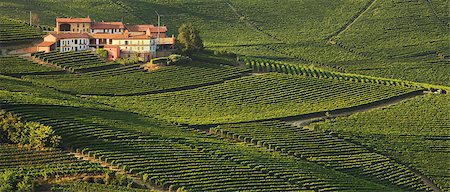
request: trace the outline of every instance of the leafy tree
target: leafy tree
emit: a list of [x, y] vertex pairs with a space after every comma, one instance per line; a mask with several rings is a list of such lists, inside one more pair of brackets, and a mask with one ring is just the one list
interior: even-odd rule
[[17, 183], [17, 176], [15, 172], [6, 170], [8, 171], [1, 172], [0, 175], [0, 192], [7, 191], [13, 191]]
[[5, 143], [11, 143], [23, 145], [27, 146], [31, 148], [40, 149], [46, 147], [56, 147], [60, 144], [61, 137], [55, 134], [54, 130], [51, 127], [43, 125], [37, 122], [23, 122], [20, 118], [13, 114], [0, 111], [0, 142]]
[[98, 49], [96, 49], [96, 51], [97, 55], [103, 59], [106, 59], [108, 56], [108, 51], [104, 49], [100, 48]]
[[183, 54], [191, 56], [194, 53], [204, 49], [203, 41], [200, 37], [200, 32], [195, 28], [194, 28], [192, 24], [182, 24], [179, 28], [178, 32], [179, 32], [177, 40], [177, 46]]
[[29, 145], [33, 147], [38, 149], [43, 148], [47, 146], [52, 147], [57, 147], [61, 138], [60, 136], [57, 136], [52, 128], [48, 126], [46, 126], [36, 122], [27, 122], [25, 126], [25, 130], [29, 130], [29, 134], [28, 141]]

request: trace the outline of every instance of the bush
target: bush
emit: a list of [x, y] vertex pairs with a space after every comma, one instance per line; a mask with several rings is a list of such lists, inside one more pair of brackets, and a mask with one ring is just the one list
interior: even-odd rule
[[181, 65], [190, 63], [192, 61], [190, 57], [179, 55], [173, 54], [168, 57], [167, 65]]
[[100, 48], [98, 49], [96, 49], [96, 54], [103, 59], [107, 59], [108, 55], [108, 51], [104, 49]]
[[55, 134], [54, 130], [51, 127], [43, 125], [37, 122], [24, 122], [18, 117], [12, 113], [8, 113], [4, 111], [0, 111], [0, 141], [4, 143], [10, 143], [24, 145], [30, 148], [41, 149], [47, 147], [56, 147], [60, 144], [61, 137]]
[[115, 60], [115, 62], [122, 65], [126, 65], [139, 63], [139, 58], [137, 57], [131, 57], [129, 58], [119, 58]]

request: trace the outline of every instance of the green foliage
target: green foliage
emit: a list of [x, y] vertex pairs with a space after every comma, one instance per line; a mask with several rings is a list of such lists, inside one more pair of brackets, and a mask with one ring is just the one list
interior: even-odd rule
[[0, 111], [0, 126], [1, 128], [0, 132], [2, 136], [0, 141], [7, 143], [13, 143], [27, 146], [28, 147], [36, 149], [41, 149], [47, 147], [58, 147], [61, 137], [55, 134], [51, 127], [43, 125], [37, 122], [23, 122], [20, 118], [15, 115], [4, 111]]
[[123, 65], [130, 65], [134, 64], [139, 63], [139, 58], [137, 57], [131, 57], [127, 58], [119, 58], [114, 61], [117, 63]]
[[56, 71], [56, 70], [50, 67], [41, 65], [38, 64], [24, 59], [16, 56], [6, 56], [4, 57], [0, 57], [0, 74], [19, 74], [36, 73], [45, 72]]
[[119, 95], [134, 94], [150, 92], [163, 92], [164, 90], [181, 88], [223, 81], [227, 79], [236, 78], [249, 71], [248, 69], [205, 63], [198, 63], [194, 62], [189, 64], [169, 66], [150, 72], [144, 71], [137, 65], [125, 66], [112, 69], [80, 74], [55, 75], [37, 76], [26, 76], [25, 78], [30, 80], [36, 83], [55, 88], [59, 90], [76, 94], [96, 94]]
[[88, 192], [100, 192], [98, 191], [105, 192], [135, 192], [155, 192], [157, 191], [146, 189], [141, 189], [125, 187], [121, 186], [109, 185], [94, 183], [74, 182], [73, 183], [63, 184], [56, 185], [52, 186], [51, 191], [55, 191], [74, 192], [81, 192], [79, 191]]
[[170, 121], [189, 124], [210, 124], [239, 122], [275, 118], [280, 118], [323, 111], [327, 111], [355, 106], [372, 102], [408, 93], [417, 89], [398, 86], [390, 86], [343, 81], [274, 73], [260, 75], [249, 76], [227, 81], [222, 84], [214, 85], [171, 93], [167, 93], [128, 97], [124, 98], [120, 97], [95, 97], [96, 100], [124, 109]]
[[426, 186], [422, 183], [422, 180], [405, 166], [394, 162], [393, 159], [378, 153], [369, 151], [362, 146], [328, 134], [320, 131], [309, 130], [284, 124], [284, 123], [276, 121], [267, 121], [263, 122], [222, 125], [212, 128], [212, 132], [243, 141], [250, 142], [241, 138], [250, 138], [253, 142], [258, 141], [262, 142], [262, 146], [267, 148], [285, 153], [328, 167], [357, 176], [360, 175], [370, 175], [380, 182], [385, 182], [403, 187], [409, 191], [416, 191], [428, 190]]
[[0, 43], [7, 43], [18, 42], [39, 38], [43, 35], [42, 28], [34, 26], [30, 26], [26, 23], [22, 21], [0, 16]]
[[443, 191], [450, 189], [450, 181], [447, 177], [448, 173], [447, 169], [450, 165], [447, 160], [450, 159], [450, 155], [446, 149], [449, 145], [449, 141], [446, 138], [450, 133], [449, 129], [450, 123], [448, 116], [448, 109], [450, 109], [450, 99], [449, 95], [427, 95], [427, 96], [415, 98], [395, 105], [358, 114], [353, 115], [347, 118], [339, 118], [333, 121], [313, 124], [319, 129], [330, 132], [335, 132], [383, 153], [387, 154], [405, 164], [410, 165], [429, 177], [440, 186]]
[[194, 53], [204, 49], [203, 41], [200, 37], [200, 33], [198, 29], [194, 28], [192, 24], [188, 24], [183, 24], [179, 27], [178, 32], [177, 42], [179, 45], [182, 53], [190, 56]]
[[150, 64], [159, 65], [166, 65], [169, 59], [167, 58], [169, 57], [160, 57], [158, 58], [154, 58], [150, 60]]
[[186, 56], [179, 55], [173, 54], [169, 56], [168, 59], [167, 65], [185, 65], [190, 63], [191, 61], [192, 63], [192, 59]]
[[55, 65], [65, 70], [73, 72], [77, 71], [78, 72], [83, 72], [90, 71], [96, 68], [103, 67], [110, 65], [101, 59], [91, 51], [73, 51], [65, 52], [53, 51], [48, 53], [41, 52], [33, 53], [32, 56], [36, 58]]
[[96, 49], [96, 53], [99, 57], [103, 59], [107, 59], [108, 55], [108, 51], [104, 49], [100, 48], [98, 49]]

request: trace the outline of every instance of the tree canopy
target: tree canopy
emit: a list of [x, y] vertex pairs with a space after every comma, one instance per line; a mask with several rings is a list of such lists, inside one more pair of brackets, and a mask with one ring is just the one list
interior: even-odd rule
[[179, 32], [178, 36], [177, 41], [178, 46], [182, 54], [188, 55], [192, 55], [192, 53], [194, 53], [204, 49], [203, 41], [200, 37], [200, 32], [195, 28], [194, 28], [192, 24], [182, 24], [179, 28], [178, 32]]

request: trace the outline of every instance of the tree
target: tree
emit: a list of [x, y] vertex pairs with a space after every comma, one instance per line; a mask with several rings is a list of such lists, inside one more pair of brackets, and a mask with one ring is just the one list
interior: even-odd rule
[[108, 51], [104, 49], [100, 48], [96, 50], [97, 55], [103, 59], [107, 59], [108, 55]]
[[179, 28], [178, 32], [179, 32], [177, 40], [177, 47], [180, 49], [181, 53], [190, 56], [194, 53], [204, 49], [203, 41], [200, 37], [200, 32], [190, 24], [182, 24]]

